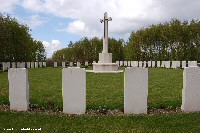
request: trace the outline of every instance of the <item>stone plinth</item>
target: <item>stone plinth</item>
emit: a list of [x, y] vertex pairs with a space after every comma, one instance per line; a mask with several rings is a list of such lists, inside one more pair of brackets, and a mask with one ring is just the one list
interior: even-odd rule
[[10, 108], [11, 110], [22, 111], [27, 111], [29, 107], [29, 88], [28, 73], [28, 69], [24, 68], [12, 68], [8, 70], [9, 89], [9, 94]]
[[130, 67], [132, 68], [126, 68], [125, 72], [124, 95], [124, 113], [127, 114], [146, 114], [147, 112], [147, 105], [148, 87], [148, 68], [134, 67]]
[[112, 53], [99, 53], [99, 62], [97, 63], [112, 63]]
[[96, 71], [118, 71], [118, 64], [116, 63], [93, 63], [93, 70]]
[[86, 73], [85, 69], [72, 67], [73, 68], [63, 68], [62, 71], [62, 82], [63, 108], [63, 113], [72, 114], [84, 114], [86, 110]]

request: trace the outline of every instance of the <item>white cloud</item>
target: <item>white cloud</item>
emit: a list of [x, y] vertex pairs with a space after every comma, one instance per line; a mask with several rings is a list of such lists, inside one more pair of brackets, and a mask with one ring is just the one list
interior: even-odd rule
[[[50, 13], [61, 17], [74, 19], [74, 21], [65, 25], [68, 27], [63, 30], [77, 35], [88, 36], [103, 36], [103, 25], [99, 21], [100, 18], [103, 18], [103, 13], [107, 11], [109, 16], [113, 17], [113, 21], [109, 23], [109, 30], [110, 36], [122, 36], [120, 37], [126, 36], [132, 32], [133, 30], [153, 24], [157, 23], [162, 22], [168, 21], [173, 18], [186, 19], [197, 18], [200, 11], [200, 0], [193, 0], [192, 2], [189, 0], [170, 0], [166, 1], [162, 0], [108, 0], [110, 1], [104, 0], [91, 0], [86, 2], [78, 0], [49, 0], [43, 2], [43, 7], [46, 13]], [[39, 10], [40, 12], [44, 11]]]
[[22, 22], [23, 22], [27, 24], [29, 26], [30, 26], [31, 29], [33, 29], [46, 23], [50, 20], [49, 19], [44, 17], [41, 17], [37, 14], [33, 15], [29, 16], [31, 17], [21, 18], [23, 19], [19, 18]]
[[47, 54], [47, 58], [50, 58], [54, 52], [61, 49], [62, 47], [62, 45], [59, 40], [52, 40], [52, 42], [43, 41], [43, 44], [45, 48]]
[[18, 4], [19, 0], [0, 0], [0, 12], [8, 12], [6, 13], [11, 12], [12, 12], [14, 8], [15, 5]]
[[77, 33], [75, 34], [79, 33], [83, 34], [84, 30], [85, 32], [89, 29], [85, 26], [85, 23], [81, 21], [77, 20], [78, 21], [74, 21], [68, 24], [68, 26], [67, 31], [73, 33]]
[[26, 9], [27, 9], [37, 12], [43, 12], [46, 10], [42, 7], [44, 6], [42, 1], [40, 0], [21, 0], [21, 6], [25, 8]]
[[[103, 18], [103, 13], [107, 11], [109, 16], [113, 17], [113, 21], [109, 23], [109, 35], [123, 37], [128, 35], [134, 30], [150, 25], [171, 20], [172, 18], [176, 18], [184, 20], [186, 19], [199, 18], [200, 6], [200, 1], [198, 0], [163, 0], [90, 0], [86, 1], [82, 0], [19, 0], [23, 8], [32, 11], [37, 14], [41, 13], [45, 14], [49, 14], [60, 17], [67, 18], [71, 18], [73, 21], [69, 23], [66, 23], [66, 25], [63, 29], [58, 31], [64, 31], [75, 34], [85, 36], [103, 36], [103, 24], [99, 23], [99, 19]], [[11, 3], [9, 0], [8, 9], [10, 10], [13, 8], [12, 4], [16, 4], [15, 0], [11, 0]], [[0, 0], [4, 2], [5, 6], [5, 0]]]

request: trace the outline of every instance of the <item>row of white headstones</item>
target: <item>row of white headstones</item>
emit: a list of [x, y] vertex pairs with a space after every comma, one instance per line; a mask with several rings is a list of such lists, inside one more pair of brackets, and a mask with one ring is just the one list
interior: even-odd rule
[[[147, 114], [147, 109], [148, 87], [148, 68], [136, 67], [129, 67], [125, 69], [125, 74], [124, 79], [125, 77], [124, 90], [124, 114]], [[63, 107], [63, 113], [72, 114], [84, 114], [86, 111], [86, 70], [83, 68], [76, 68], [70, 67], [72, 68], [62, 68], [62, 85]], [[27, 111], [29, 108], [29, 88], [28, 69], [24, 68], [12, 68], [8, 70], [9, 88], [9, 93], [10, 109], [18, 111]], [[182, 104], [181, 109], [186, 112], [200, 111], [200, 88], [199, 90], [200, 84], [200, 67], [185, 67], [183, 73], [183, 83], [182, 100]]]
[[[27, 69], [32, 68], [37, 68], [46, 67], [46, 62], [2, 62], [2, 69], [3, 71], [7, 70], [11, 68], [29, 68]], [[62, 62], [62, 68], [65, 68], [67, 64], [65, 63], [67, 62]], [[81, 63], [80, 62], [76, 62], [75, 65], [78, 67], [80, 67]], [[74, 66], [74, 62], [69, 62], [69, 66], [72, 67]], [[58, 67], [58, 63], [56, 62], [54, 62], [54, 66], [55, 68]], [[85, 66], [88, 66], [88, 62], [85, 62]]]
[[[169, 68], [178, 68], [182, 67], [182, 68], [186, 67], [197, 66], [197, 61], [164, 61], [116, 61], [116, 62], [119, 66], [134, 67], [158, 67]], [[13, 63], [7, 62], [2, 62], [3, 70], [3, 71], [7, 70], [11, 68], [33, 68], [46, 67], [46, 62], [11, 62]], [[74, 62], [69, 62], [68, 66], [72, 67], [74, 66]], [[62, 68], [65, 68], [66, 66], [66, 62], [62, 62]], [[80, 62], [76, 62], [75, 65], [78, 67], [80, 67], [81, 63]], [[54, 67], [58, 67], [58, 63], [56, 62], [54, 62]], [[87, 62], [85, 62], [84, 66], [88, 66], [89, 63]]]
[[167, 68], [181, 68], [181, 67], [183, 68], [187, 66], [187, 67], [196, 66], [197, 66], [197, 61], [187, 61], [189, 62], [185, 61], [116, 61], [116, 63], [120, 66], [135, 67], [156, 67], [160, 68], [158, 67]]

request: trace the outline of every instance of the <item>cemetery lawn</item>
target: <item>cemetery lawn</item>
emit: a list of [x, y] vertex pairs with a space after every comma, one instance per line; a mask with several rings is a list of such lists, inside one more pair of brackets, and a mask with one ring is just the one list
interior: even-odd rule
[[[8, 87], [7, 72], [0, 71], [0, 131], [6, 128], [13, 128], [19, 133], [21, 128], [40, 128], [41, 126], [43, 132], [87, 132], [142, 132], [198, 132], [200, 129], [200, 113], [183, 113], [180, 111], [183, 83], [183, 69], [176, 69], [149, 68], [149, 82], [148, 105], [148, 115], [124, 115], [120, 114], [112, 115], [99, 114], [73, 115], [69, 116], [61, 113], [62, 111], [62, 87], [61, 78], [62, 72], [61, 68], [38, 68], [38, 69], [29, 69], [30, 91], [30, 106], [31, 110], [27, 112], [13, 112], [8, 110], [9, 107], [2, 109], [2, 105], [9, 106], [9, 98]], [[124, 73], [112, 74], [103, 74], [87, 73], [86, 88], [87, 86], [87, 111], [93, 110], [97, 112], [104, 110], [112, 110], [116, 109], [122, 112], [123, 111], [124, 87]], [[162, 111], [168, 113], [163, 115]]]

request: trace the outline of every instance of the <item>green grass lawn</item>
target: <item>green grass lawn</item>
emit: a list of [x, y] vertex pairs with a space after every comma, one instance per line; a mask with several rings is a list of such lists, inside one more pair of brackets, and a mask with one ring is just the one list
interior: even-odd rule
[[[128, 116], [124, 115], [116, 116], [99, 115], [95, 116], [91, 115], [69, 116], [64, 114], [27, 112], [13, 112], [0, 110], [0, 131], [4, 128], [16, 128], [16, 130], [24, 127], [37, 128], [41, 127], [43, 131], [48, 132], [54, 131], [55, 132], [87, 132], [85, 131], [94, 132], [166, 132], [198, 132], [200, 129], [200, 113], [177, 113], [158, 115], [146, 114], [148, 115], [132, 115]], [[149, 82], [148, 105], [148, 109], [167, 109], [172, 110], [181, 106], [182, 91], [183, 85], [183, 69], [163, 69], [149, 68]], [[103, 74], [87, 73], [86, 87], [87, 89], [87, 110], [110, 109], [116, 109], [123, 110], [124, 88], [124, 73], [110, 74]], [[51, 109], [54, 111], [62, 110], [62, 92], [61, 85], [62, 87], [61, 78], [62, 72], [61, 68], [38, 68], [38, 69], [29, 69], [30, 91], [30, 102], [32, 107], [36, 106], [41, 108], [42, 110]], [[0, 104], [4, 104], [9, 105], [8, 83], [7, 78], [7, 72], [0, 71]]]
[[[87, 87], [87, 109], [99, 109], [103, 108], [110, 109], [119, 109], [123, 108], [124, 90], [124, 73], [110, 74], [103, 74], [87, 73], [87, 77], [86, 83]], [[167, 108], [180, 107], [181, 105], [182, 78], [183, 71], [180, 69], [174, 70], [176, 69], [157, 69], [151, 68], [153, 69], [149, 69], [149, 89], [148, 104], [149, 108], [161, 108], [165, 107]], [[45, 109], [50, 108], [62, 108], [62, 85], [61, 81], [62, 69], [60, 68], [40, 68], [36, 69], [29, 69], [30, 91], [30, 103], [39, 105], [40, 107]], [[7, 77], [7, 72], [0, 72], [0, 99], [1, 103], [5, 104], [9, 104], [8, 84]]]

